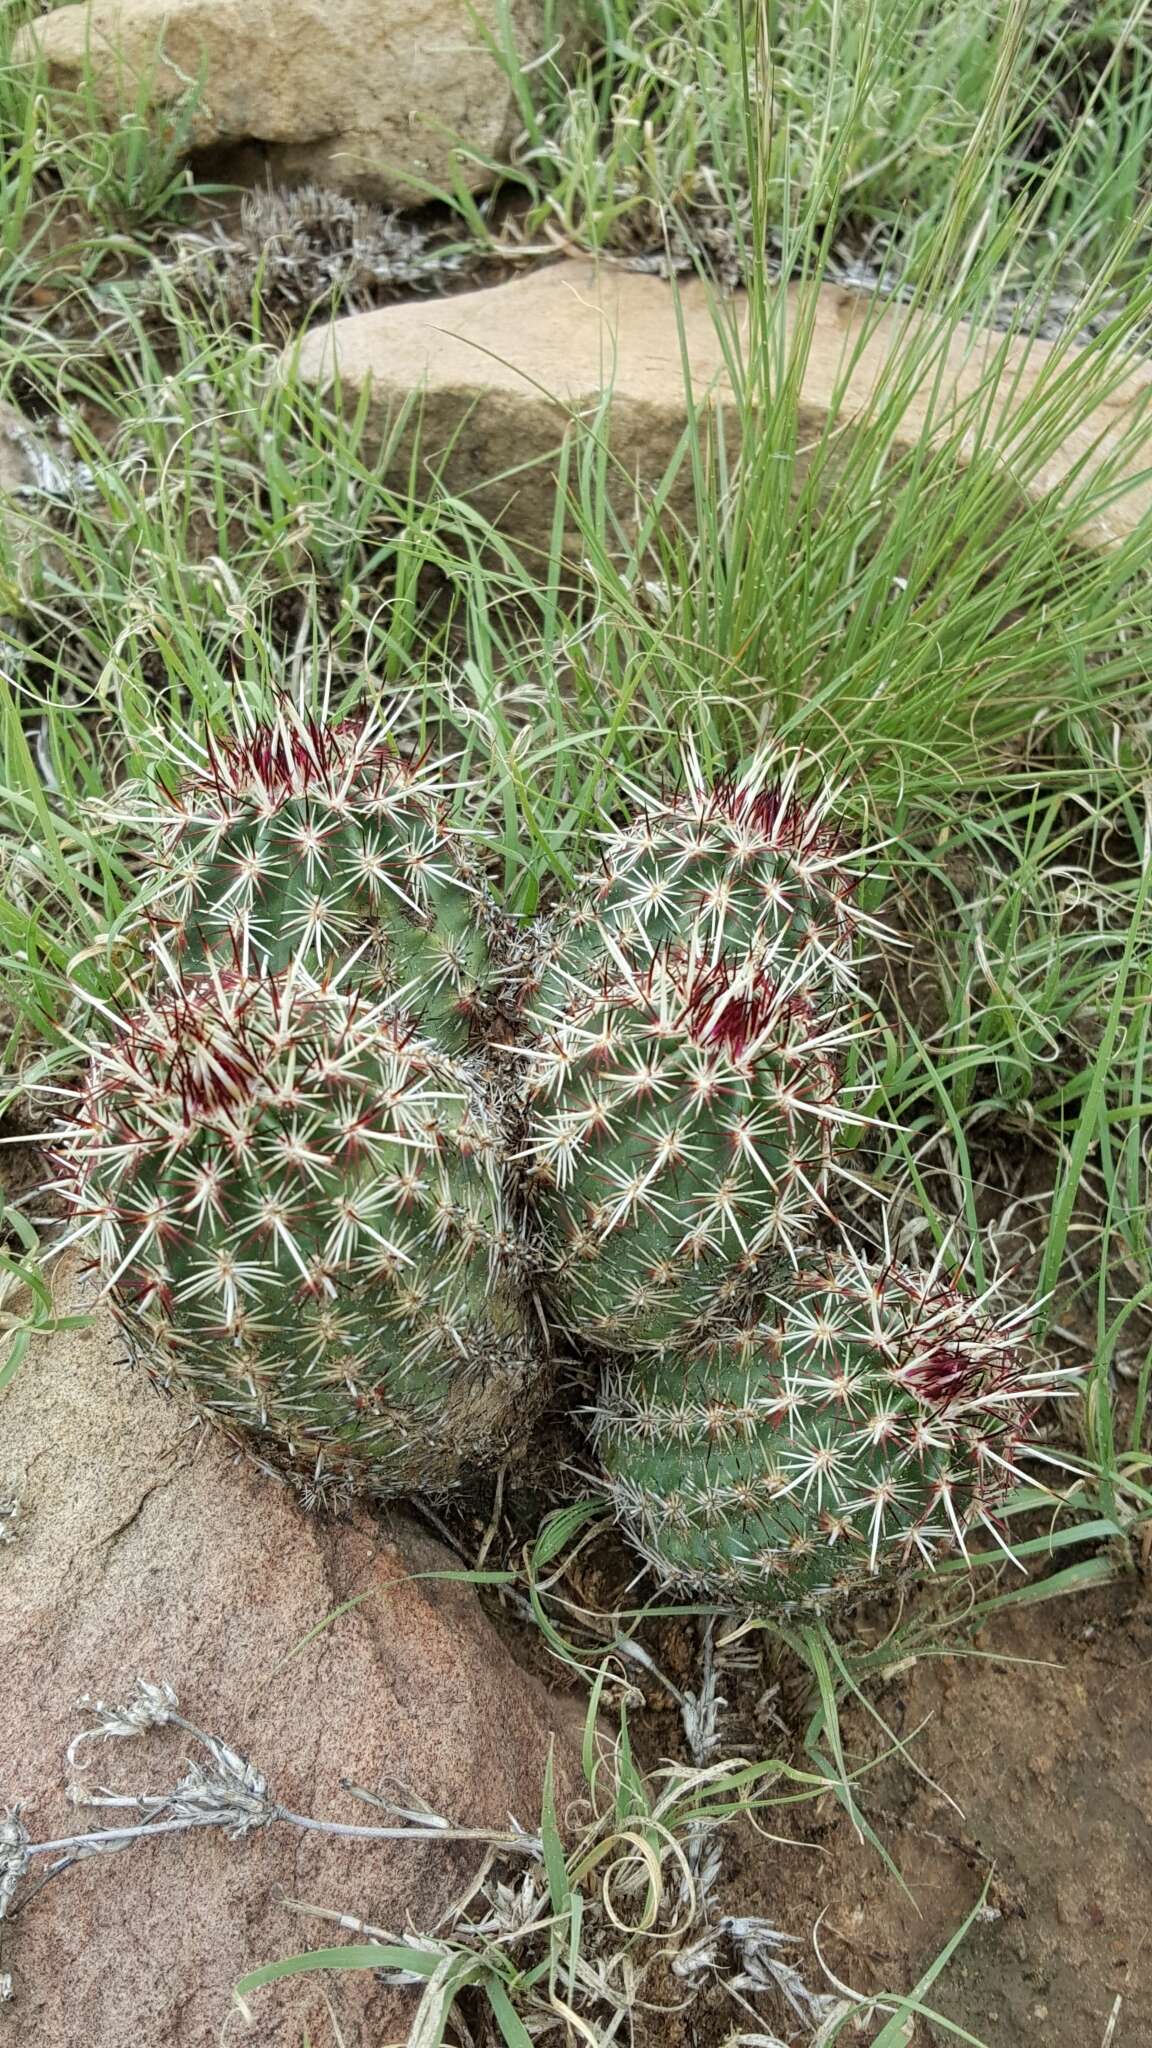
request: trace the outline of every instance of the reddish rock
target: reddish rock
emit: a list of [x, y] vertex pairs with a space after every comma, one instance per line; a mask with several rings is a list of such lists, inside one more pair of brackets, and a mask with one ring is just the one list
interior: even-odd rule
[[[563, 1727], [557, 1754], [566, 1797], [578, 1784], [571, 1713], [515, 1662], [468, 1586], [411, 1581], [458, 1562], [408, 1520], [325, 1522], [302, 1514], [288, 1490], [248, 1465], [180, 1406], [165, 1404], [127, 1364], [105, 1312], [84, 1329], [62, 1333], [27, 1358], [0, 1402], [0, 1495], [18, 1502], [13, 1541], [0, 1552], [0, 1808], [22, 1799], [33, 1840], [57, 1839], [94, 1820], [66, 1804], [65, 1745], [84, 1723], [75, 1706], [81, 1693], [126, 1701], [137, 1677], [173, 1685], [188, 1720], [221, 1736], [263, 1771], [277, 1800], [303, 1814], [370, 1824], [372, 1811], [340, 1790], [340, 1777], [430, 1807], [463, 1825], [536, 1824], [551, 1730]], [[14, 1975], [14, 2003], [0, 2011], [23, 2048], [217, 2048], [237, 1978], [262, 1962], [350, 1937], [286, 1909], [286, 1898], [349, 1912], [396, 1931], [433, 1929], [474, 1866], [472, 1850], [414, 1843], [360, 1844], [306, 1836], [279, 1824], [234, 1843], [208, 1832], [158, 1841], [80, 1863], [54, 1879], [6, 1928], [2, 1965]], [[259, 1994], [251, 2030], [234, 2013], [224, 2038], [258, 2040], [262, 2048], [315, 2048], [339, 2037], [351, 2048], [391, 2039], [400, 2022], [399, 1998], [360, 1973], [299, 1978]], [[195, 1746], [170, 1727], [130, 1741], [84, 1745], [86, 1780], [133, 1792], [174, 1786]], [[332, 2033], [326, 1999], [344, 2032]]]

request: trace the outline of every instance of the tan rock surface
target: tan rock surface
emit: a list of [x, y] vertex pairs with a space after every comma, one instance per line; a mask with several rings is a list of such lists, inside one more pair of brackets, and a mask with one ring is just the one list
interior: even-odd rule
[[[366, 196], [403, 201], [420, 197], [414, 178], [449, 183], [456, 134], [483, 156], [501, 159], [519, 125], [512, 91], [486, 37], [500, 38], [500, 0], [293, 0], [94, 0], [60, 7], [22, 29], [15, 46], [18, 58], [42, 48], [53, 87], [73, 90], [82, 82], [90, 60], [95, 87], [110, 122], [136, 102], [137, 79], [150, 79], [153, 106], [170, 107], [198, 80], [203, 82], [191, 133], [192, 146], [217, 150], [262, 143], [273, 177], [306, 177]], [[536, 0], [513, 0], [510, 11], [517, 46], [526, 60], [540, 48]], [[491, 181], [481, 167], [462, 162], [464, 180], [476, 189]]]
[[[505, 285], [437, 302], [413, 302], [342, 319], [310, 331], [287, 357], [307, 380], [329, 385], [336, 371], [350, 411], [368, 384], [377, 438], [416, 390], [422, 393], [421, 449], [429, 469], [450, 449], [443, 471], [450, 487], [522, 537], [543, 541], [551, 521], [554, 462], [567, 417], [592, 418], [611, 387], [610, 442], [614, 460], [627, 475], [650, 487], [664, 472], [687, 425], [684, 363], [697, 405], [732, 395], [724, 351], [708, 289], [695, 280], [679, 287], [680, 325], [669, 285], [655, 277], [569, 259]], [[821, 290], [799, 398], [799, 443], [819, 438], [834, 407], [846, 428], [865, 407], [908, 330], [909, 316], [894, 308], [881, 314], [864, 335], [871, 308], [864, 296], [830, 286]], [[1129, 413], [1151, 401], [1152, 370], [1140, 367], [1124, 378], [1107, 404], [1072, 424], [1040, 467], [1029, 464], [1023, 489], [1038, 498], [1084, 463], [1089, 471], [1116, 448]], [[935, 394], [928, 375], [910, 383], [894, 455], [920, 442], [928, 422], [946, 429], [950, 408], [981, 390], [1002, 335], [963, 328], [952, 338]], [[1052, 358], [1053, 344], [1009, 342], [997, 398], [984, 399], [994, 431], [1025, 401]], [[1134, 462], [1131, 486], [1080, 532], [1084, 543], [1097, 546], [1121, 540], [1152, 505], [1152, 487]], [[738, 294], [725, 313], [739, 331], [747, 325], [747, 305]], [[407, 445], [396, 448], [397, 477], [407, 474]], [[796, 320], [797, 293], [789, 290], [789, 318]]]
[[[125, 1700], [137, 1676], [174, 1685], [188, 1720], [225, 1738], [265, 1772], [275, 1797], [297, 1812], [364, 1824], [372, 1813], [339, 1789], [342, 1774], [371, 1789], [396, 1785], [463, 1825], [536, 1824], [550, 1728], [564, 1728], [557, 1751], [566, 1794], [575, 1785], [570, 1709], [518, 1668], [469, 1587], [405, 1582], [406, 1574], [451, 1568], [458, 1562], [408, 1520], [328, 1522], [302, 1516], [288, 1491], [243, 1463], [125, 1365], [110, 1319], [101, 1310], [89, 1328], [62, 1334], [30, 1354], [0, 1402], [0, 1501], [14, 1496], [20, 1514], [0, 1555], [0, 1811], [20, 1798], [34, 1840], [71, 1835], [90, 1818], [66, 1804], [64, 1747], [81, 1725], [79, 1694]], [[6, 1928], [2, 1966], [13, 1972], [16, 1998], [0, 2019], [26, 2048], [216, 2048], [238, 1976], [261, 1963], [349, 1936], [285, 1910], [284, 1897], [353, 1913], [393, 1929], [433, 1927], [469, 1875], [472, 1851], [419, 1844], [368, 1845], [317, 1839], [277, 1825], [233, 1844], [213, 1834], [185, 1835], [79, 1863], [53, 1880]], [[397, 1998], [362, 1974], [311, 1977], [260, 1994], [250, 2030], [233, 2015], [222, 2038], [281, 2048], [321, 2048], [336, 2039], [324, 2010], [327, 1993], [351, 2048], [378, 2048], [398, 2030]], [[193, 1748], [189, 1738], [169, 1728], [132, 1741], [87, 1746], [89, 1780], [133, 1792], [175, 1785]], [[294, 1655], [303, 1638], [348, 1601], [356, 1601]]]

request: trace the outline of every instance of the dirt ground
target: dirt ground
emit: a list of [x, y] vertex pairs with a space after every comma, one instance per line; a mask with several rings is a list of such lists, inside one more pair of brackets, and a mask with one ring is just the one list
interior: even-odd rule
[[[877, 1708], [911, 1749], [927, 1784], [898, 1755], [878, 1764], [861, 1789], [861, 1806], [908, 1884], [909, 1898], [831, 1800], [767, 1822], [792, 1840], [760, 1842], [749, 1832], [728, 1840], [722, 1909], [760, 1915], [799, 1938], [793, 1955], [814, 1990], [824, 1981], [811, 1945], [814, 1924], [826, 1963], [847, 1985], [864, 1992], [909, 1990], [961, 1925], [990, 1881], [986, 1904], [926, 2001], [989, 2048], [1152, 2048], [1152, 1595], [1139, 1577], [1128, 1577], [1098, 1592], [1003, 1614], [978, 1638], [973, 1655], [922, 1659], [874, 1695]], [[878, 1757], [886, 1746], [880, 1730], [861, 1712], [842, 1723], [849, 1765]], [[691, 2048], [731, 2039], [712, 2000], [683, 2031]], [[922, 2021], [908, 2048], [956, 2038]], [[881, 2023], [846, 2037], [847, 2043], [875, 2039]], [[728, 2031], [740, 2020], [729, 2005]]]
[[[898, 1759], [880, 1766], [867, 1805], [913, 1895], [910, 1902], [841, 1821], [814, 1839], [822, 1855], [781, 1850], [776, 1872], [786, 1924], [802, 1932], [823, 1908], [831, 1966], [862, 1989], [911, 1985], [971, 1909], [990, 1873], [989, 1901], [929, 2001], [993, 2048], [1032, 2042], [1079, 2048], [1152, 2048], [1152, 1602], [1139, 1581], [1129, 1580], [1094, 1595], [1017, 1611], [992, 1622], [975, 1658], [922, 1660], [880, 1696], [878, 1704], [901, 1737], [926, 1722], [912, 1749], [920, 1768], [941, 1790], [933, 1791]], [[866, 1754], [883, 1746], [853, 1729]]]

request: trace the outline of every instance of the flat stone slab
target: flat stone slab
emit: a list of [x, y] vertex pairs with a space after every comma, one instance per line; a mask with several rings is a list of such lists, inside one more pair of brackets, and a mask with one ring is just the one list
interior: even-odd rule
[[[412, 1574], [458, 1569], [460, 1561], [406, 1518], [326, 1520], [303, 1515], [289, 1489], [258, 1471], [130, 1368], [106, 1310], [89, 1325], [35, 1346], [0, 1399], [0, 1498], [10, 1539], [0, 1547], [0, 1814], [20, 1800], [33, 1841], [55, 1840], [123, 1817], [68, 1806], [65, 1746], [84, 1724], [79, 1695], [126, 1702], [138, 1677], [174, 1686], [185, 1718], [230, 1743], [263, 1772], [279, 1802], [303, 1815], [369, 1825], [386, 1818], [341, 1790], [340, 1777], [471, 1826], [537, 1828], [548, 1747], [555, 1733], [562, 1806], [580, 1780], [573, 1710], [518, 1667], [469, 1586], [413, 1579]], [[348, 2048], [371, 2048], [406, 2032], [409, 2002], [365, 1973], [306, 1975], [256, 1995], [252, 2029], [233, 2010], [232, 1985], [259, 1964], [356, 1937], [285, 1909], [288, 1898], [356, 1915], [397, 1932], [432, 1930], [466, 1884], [478, 1852], [431, 1843], [356, 1844], [275, 1825], [231, 1843], [214, 1831], [182, 1835], [82, 1861], [56, 1877], [1, 1928], [0, 1971], [12, 1972], [13, 2001], [0, 2006], [0, 2037], [26, 2048], [198, 2048], [251, 2039], [263, 2048], [315, 2048], [334, 2039], [324, 2000], [330, 2000]], [[172, 1728], [82, 1749], [86, 1781], [133, 1793], [174, 1787], [196, 1747]], [[75, 1313], [85, 1298], [78, 1288], [61, 1305]]]
[[[403, 408], [418, 393], [422, 456], [430, 471], [442, 465], [446, 484], [516, 536], [545, 545], [552, 518], [556, 456], [569, 417], [594, 420], [609, 390], [608, 432], [614, 464], [643, 491], [660, 479], [682, 439], [688, 419], [687, 385], [697, 406], [732, 402], [732, 388], [714, 298], [698, 280], [673, 289], [658, 277], [567, 259], [504, 285], [438, 301], [416, 301], [338, 320], [308, 332], [284, 357], [310, 383], [329, 388], [337, 377], [349, 411], [369, 392], [370, 430], [381, 445]], [[1054, 433], [1050, 417], [1041, 461], [1027, 423], [1014, 425], [1026, 400], [1041, 393], [1057, 344], [1010, 340], [990, 330], [961, 328], [918, 378], [910, 374], [892, 454], [949, 432], [950, 417], [984, 388], [985, 434], [999, 439], [1006, 463], [1018, 459], [1022, 492], [1033, 501], [1115, 456], [1128, 422], [1150, 404], [1152, 371], [1139, 365], [1120, 378], [1108, 402]], [[880, 312], [864, 295], [826, 286], [818, 292], [798, 402], [799, 443], [819, 440], [833, 412], [845, 430], [866, 410], [882, 379], [890, 392], [893, 362], [923, 329], [922, 318], [893, 305]], [[1082, 523], [1077, 538], [1091, 547], [1123, 541], [1152, 504], [1152, 488], [1135, 458], [1127, 462], [1128, 485]], [[723, 317], [737, 334], [747, 334], [748, 302], [739, 293], [724, 305]], [[397, 481], [406, 475], [411, 436], [402, 434], [392, 452]], [[791, 324], [800, 316], [800, 292], [783, 286]], [[988, 381], [996, 359], [1002, 363], [994, 393]], [[969, 456], [977, 435], [969, 431], [960, 446]]]

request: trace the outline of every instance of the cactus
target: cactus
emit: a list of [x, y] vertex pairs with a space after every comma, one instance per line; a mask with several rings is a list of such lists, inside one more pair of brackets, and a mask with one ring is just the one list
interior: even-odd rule
[[921, 1275], [894, 1263], [874, 1272], [846, 1253], [798, 1275], [755, 1327], [720, 1335], [694, 1355], [671, 1347], [609, 1374], [596, 1419], [596, 1439], [614, 1508], [663, 1582], [724, 1605], [815, 1606], [916, 1564], [931, 1566], [942, 1547], [966, 1548], [966, 1530], [978, 1523], [996, 1535], [994, 1510], [1015, 1481], [1036, 1405], [1061, 1391], [1062, 1374], [1042, 1374], [1028, 1358], [1022, 1314], [997, 1319], [986, 1302], [967, 1300], [938, 1268]]
[[605, 835], [601, 870], [585, 880], [583, 899], [535, 932], [535, 954], [523, 976], [522, 1002], [535, 1034], [527, 1088], [537, 1116], [528, 1149], [556, 1316], [568, 1327], [614, 1350], [704, 1337], [717, 1319], [743, 1313], [743, 1304], [810, 1233], [822, 1201], [836, 1133], [848, 1120], [843, 1064], [855, 1031], [850, 1003], [858, 932], [868, 923], [854, 901], [857, 876], [829, 819], [830, 798], [802, 801], [792, 773], [772, 781], [770, 757], [762, 757], [741, 779], [707, 787], [689, 757], [680, 794], [644, 807], [630, 823]]
[[831, 824], [829, 798], [809, 802], [764, 758], [739, 780], [707, 787], [690, 759], [681, 790], [604, 836], [602, 866], [570, 909], [518, 936], [492, 903], [428, 762], [403, 756], [369, 717], [332, 727], [282, 707], [274, 721], [206, 752], [171, 798], [149, 798], [138, 812], [158, 881], [149, 898], [150, 967], [107, 1021], [63, 1143], [63, 1180], [131, 1342], [160, 1386], [186, 1391], [219, 1427], [261, 1438], [273, 1463], [307, 1472], [314, 1499], [356, 1487], [383, 1497], [449, 1485], [508, 1450], [533, 1421], [549, 1383], [540, 1312], [614, 1356], [594, 1425], [607, 1486], [621, 1518], [665, 1583], [728, 1604], [813, 1606], [934, 1555], [995, 1518], [1040, 1401], [1059, 1390], [1029, 1362], [1021, 1321], [966, 1300], [948, 1277], [811, 1251], [848, 1105], [860, 937], [877, 930], [855, 902], [858, 873]]
[[127, 816], [145, 835], [147, 868], [158, 877], [148, 901], [149, 921], [160, 944], [190, 973], [212, 962], [243, 973], [282, 972], [298, 958], [319, 978], [348, 973], [355, 988], [410, 1010], [425, 1035], [450, 1052], [466, 1046], [472, 1021], [484, 1008], [491, 935], [497, 920], [481, 871], [465, 841], [448, 826], [442, 787], [426, 761], [410, 759], [394, 747], [370, 715], [336, 725], [307, 717], [284, 701], [274, 719], [224, 743], [211, 739], [174, 794], [138, 795]]
[[118, 1017], [95, 1052], [63, 1150], [64, 1185], [78, 1212], [76, 1235], [93, 1234], [120, 1320], [156, 1381], [191, 1393], [207, 1416], [232, 1430], [258, 1431], [276, 1461], [310, 1468], [317, 1495], [353, 1481], [383, 1496], [451, 1483], [470, 1462], [495, 1459], [528, 1422], [545, 1384], [519, 1242], [501, 1187], [508, 1118], [498, 1081], [478, 1058], [453, 1060], [427, 1046], [396, 1014], [314, 982], [297, 967], [283, 975], [183, 974]]
[[529, 1102], [535, 1113], [528, 1150], [554, 1313], [565, 1326], [610, 1349], [637, 1349], [702, 1335], [719, 1316], [734, 1315], [780, 1259], [793, 1256], [819, 1202], [835, 1133], [846, 1119], [839, 1074], [844, 1025], [815, 1008], [816, 991], [803, 980], [789, 981], [787, 966], [723, 960], [705, 969], [656, 957], [642, 974], [622, 971], [581, 1000], [574, 997], [529, 1061]]
[[610, 974], [641, 972], [656, 953], [687, 968], [712, 968], [728, 956], [767, 965], [786, 957], [792, 977], [850, 993], [854, 985], [856, 940], [862, 930], [880, 931], [856, 903], [860, 855], [854, 862], [831, 817], [836, 793], [828, 788], [812, 798], [799, 795], [797, 767], [783, 768], [771, 753], [761, 754], [740, 777], [707, 783], [692, 753], [686, 755], [677, 792], [658, 800], [635, 791], [636, 812], [628, 822], [603, 834], [599, 867], [584, 877], [574, 903], [536, 927], [534, 956], [522, 971], [525, 1007], [546, 1029], [550, 1020]]

